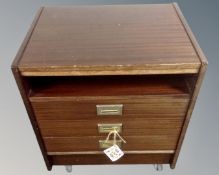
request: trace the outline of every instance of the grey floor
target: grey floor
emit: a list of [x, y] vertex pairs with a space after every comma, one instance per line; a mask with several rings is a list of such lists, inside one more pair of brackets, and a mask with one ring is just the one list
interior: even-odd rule
[[[35, 13], [40, 6], [45, 5], [56, 5], [111, 4], [120, 4], [163, 3], [172, 1], [161, 1], [156, 0], [152, 1], [131, 1], [108, 0], [103, 1], [99, 0], [88, 1], [84, 0], [72, 1], [62, 0], [49, 0], [45, 1], [41, 0], [0, 0], [0, 95], [0, 174], [9, 175], [15, 174], [28, 175], [54, 174], [52, 175], [67, 174], [63, 167], [54, 167], [52, 172], [47, 172], [37, 143], [22, 101], [10, 70], [10, 65], [33, 19]], [[164, 166], [164, 171], [158, 174], [167, 174], [181, 175], [190, 174], [195, 175], [218, 174], [219, 156], [219, 135], [219, 121], [218, 110], [219, 106], [218, 102], [219, 76], [219, 60], [218, 56], [219, 46], [219, 1], [209, 0], [179, 0], [178, 2], [183, 12], [205, 53], [209, 60], [209, 68], [202, 87], [186, 136], [179, 158], [177, 166], [175, 170], [171, 170], [168, 166]], [[151, 165], [132, 165], [130, 166], [125, 165], [121, 166], [74, 166], [72, 174], [83, 175], [89, 174], [102, 175], [112, 175], [118, 174], [122, 175], [145, 174], [157, 174]]]

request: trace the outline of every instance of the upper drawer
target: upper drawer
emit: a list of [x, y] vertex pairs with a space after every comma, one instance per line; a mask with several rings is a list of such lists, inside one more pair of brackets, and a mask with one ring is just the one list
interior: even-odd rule
[[97, 116], [97, 109], [96, 105], [103, 104], [123, 104], [122, 115], [114, 116], [113, 117], [154, 117], [158, 116], [165, 117], [177, 116], [181, 117], [185, 114], [189, 100], [188, 96], [177, 96], [153, 95], [151, 96], [135, 96], [113, 97], [106, 97], [87, 99], [73, 99], [75, 98], [56, 99], [32, 101], [32, 105], [37, 118], [40, 119], [87, 119], [105, 117], [110, 117], [113, 115], [109, 115]]

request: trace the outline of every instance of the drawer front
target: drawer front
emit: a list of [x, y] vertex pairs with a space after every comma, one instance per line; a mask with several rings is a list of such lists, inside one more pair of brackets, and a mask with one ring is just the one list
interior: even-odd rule
[[[82, 98], [77, 99], [73, 98], [40, 98], [37, 100], [32, 101], [32, 105], [37, 118], [38, 119], [64, 120], [73, 119], [91, 119], [109, 117], [142, 117], [161, 116], [165, 117], [178, 116], [184, 116], [185, 112], [186, 112], [189, 100], [188, 96], [179, 95], [181, 96], [174, 95], [170, 96], [160, 95], [152, 95], [150, 96], [145, 96], [140, 98], [135, 96], [125, 97], [114, 97], [107, 99], [104, 97], [98, 97], [90, 99]], [[113, 105], [116, 104], [123, 104], [122, 115], [97, 115], [97, 105]]]
[[[122, 143], [122, 149], [127, 151], [150, 150], [175, 150], [176, 146], [183, 122], [189, 99], [187, 95], [148, 95], [146, 96], [104, 97], [80, 98], [67, 97], [63, 98], [37, 98], [31, 102], [43, 137], [46, 148], [48, 152], [64, 152], [97, 151], [101, 151], [101, 149], [98, 141], [106, 139], [107, 133], [98, 133], [98, 124], [105, 124], [122, 123], [122, 130], [121, 134], [127, 142], [126, 144]], [[122, 105], [122, 112], [120, 111], [118, 115], [98, 115], [97, 105], [114, 105], [118, 104]], [[115, 108], [106, 108], [103, 110], [109, 110], [114, 112]], [[115, 110], [121, 110], [120, 108]]]
[[81, 154], [61, 155], [56, 155], [50, 156], [50, 158], [52, 161], [54, 165], [81, 165], [86, 164], [84, 165], [89, 165], [94, 164], [92, 165], [103, 164], [150, 164], [168, 164], [171, 162], [173, 154], [157, 154], [151, 153], [153, 154], [124, 154], [124, 156], [115, 162], [113, 162], [109, 159], [105, 157], [107, 156], [103, 154]]
[[122, 119], [117, 118], [113, 119], [107, 118], [102, 119], [86, 120], [40, 120], [38, 121], [41, 133], [43, 137], [63, 137], [84, 136], [96, 136], [101, 135], [106, 137], [107, 133], [100, 133], [98, 130], [98, 124], [121, 124], [121, 135], [129, 136], [138, 135], [174, 135], [179, 135], [183, 122], [183, 118], [175, 116], [175, 118], [147, 118], [149, 119], [137, 118], [133, 119], [129, 118], [120, 118]]
[[[101, 151], [104, 149], [100, 148], [99, 141], [99, 140], [103, 140], [107, 137], [99, 136], [91, 136], [87, 137], [43, 137], [47, 151], [51, 154], [51, 152], [72, 152], [91, 151]], [[128, 142], [122, 144], [122, 148], [124, 151], [128, 151], [149, 150], [175, 150], [178, 137], [174, 132], [172, 135], [159, 135], [137, 136], [124, 136], [124, 139]]]

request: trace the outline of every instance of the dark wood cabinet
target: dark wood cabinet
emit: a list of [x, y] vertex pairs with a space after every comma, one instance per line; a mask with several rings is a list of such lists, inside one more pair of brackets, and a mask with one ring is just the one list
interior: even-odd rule
[[[207, 61], [196, 41], [177, 4], [127, 5], [84, 6], [54, 7], [41, 7], [12, 65], [12, 69], [19, 88], [48, 169], [50, 171], [53, 165], [96, 164], [170, 164], [171, 168], [175, 167], [180, 150], [188, 125], [207, 65]], [[126, 143], [117, 142], [125, 154], [122, 158], [115, 162], [111, 162], [103, 153], [103, 149], [109, 146], [111, 142], [107, 145], [102, 143], [112, 128], [117, 129], [121, 136], [128, 142]]]

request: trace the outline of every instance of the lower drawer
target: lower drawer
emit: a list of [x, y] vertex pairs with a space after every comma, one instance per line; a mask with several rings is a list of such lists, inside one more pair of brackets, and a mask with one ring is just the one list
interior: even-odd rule
[[[92, 136], [88, 137], [43, 137], [47, 151], [48, 152], [72, 152], [95, 151], [99, 151], [103, 150], [99, 147], [99, 140], [103, 140], [107, 137], [101, 136]], [[178, 133], [177, 135], [173, 133], [172, 135], [159, 135], [137, 136], [123, 136], [123, 138], [128, 142], [123, 144], [122, 145], [122, 149], [125, 151], [129, 151], [134, 150], [132, 151], [141, 150], [175, 150], [178, 138]]]
[[113, 162], [103, 154], [91, 154], [93, 155], [88, 154], [84, 154], [82, 155], [79, 154], [75, 155], [57, 155], [49, 156], [50, 160], [52, 160], [53, 164], [56, 165], [84, 165], [107, 164], [167, 164], [171, 161], [173, 154], [126, 154], [121, 158], [115, 162]]

